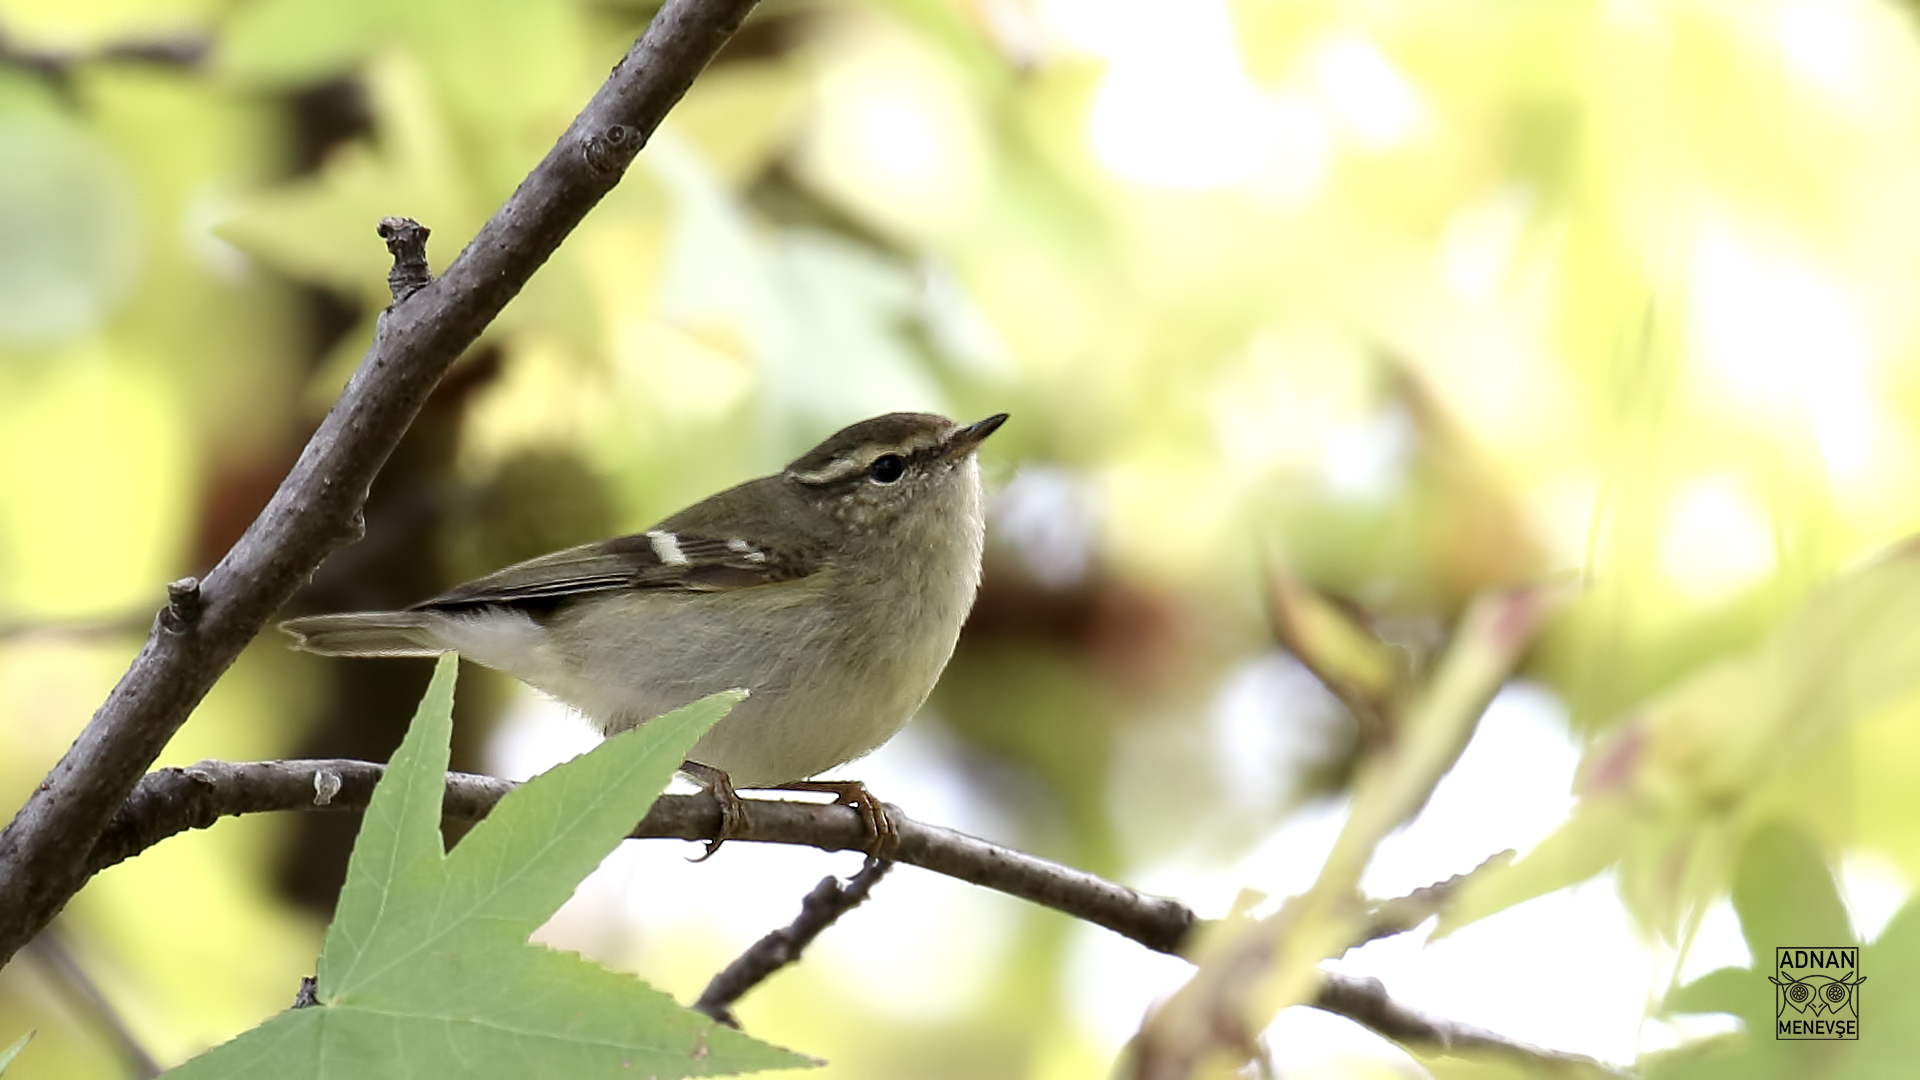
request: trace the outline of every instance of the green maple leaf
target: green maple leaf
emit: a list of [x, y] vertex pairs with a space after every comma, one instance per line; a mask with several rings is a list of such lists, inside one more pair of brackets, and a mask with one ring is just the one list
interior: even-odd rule
[[0, 1049], [0, 1075], [4, 1074], [13, 1061], [33, 1037], [34, 1031], [29, 1031], [4, 1049]]
[[717, 1024], [631, 977], [610, 972], [579, 957], [528, 943], [528, 939], [643, 816], [695, 740], [742, 698], [740, 693], [717, 694], [620, 735], [516, 788], [450, 852], [444, 851], [439, 826], [450, 735], [455, 659], [443, 657], [415, 718], [368, 807], [317, 968], [317, 1005], [290, 1010], [166, 1074], [176, 1080], [271, 1076], [289, 1080], [384, 1077], [522, 1078], [535, 1076], [669, 1078], [800, 1067], [814, 1062]]

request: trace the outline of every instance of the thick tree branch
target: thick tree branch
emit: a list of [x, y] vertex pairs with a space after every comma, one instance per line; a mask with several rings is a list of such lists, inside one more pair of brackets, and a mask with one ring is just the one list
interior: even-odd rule
[[[222, 816], [286, 810], [362, 811], [385, 768], [351, 759], [236, 763], [206, 761], [190, 767], [160, 769], [144, 777], [86, 858], [89, 874], [118, 863], [179, 832], [210, 826]], [[1202, 920], [1179, 901], [1146, 895], [1105, 879], [954, 831], [918, 822], [889, 806], [900, 835], [895, 860], [1008, 894], [1114, 931], [1156, 951], [1179, 955]], [[1313, 1005], [1348, 1018], [1419, 1052], [1483, 1054], [1521, 1063], [1544, 1075], [1613, 1075], [1587, 1058], [1538, 1048], [1393, 1003], [1379, 982], [1328, 973]], [[847, 806], [744, 798], [729, 840], [812, 846], [826, 851], [865, 850], [872, 842], [859, 812]], [[630, 835], [636, 838], [712, 839], [720, 833], [720, 806], [711, 794], [661, 796]], [[1463, 879], [1510, 855], [1502, 852], [1471, 872], [1377, 905], [1367, 940], [1413, 928], [1437, 910]], [[484, 817], [515, 784], [500, 778], [449, 772], [442, 809], [446, 818], [469, 822]], [[835, 903], [809, 897], [806, 905], [825, 915]], [[806, 910], [796, 925], [810, 921]]]
[[355, 537], [369, 485], [443, 373], [515, 295], [591, 208], [611, 189], [658, 124], [753, 6], [753, 0], [668, 0], [640, 39], [542, 161], [439, 279], [426, 284], [384, 313], [360, 367], [265, 510], [182, 606], [176, 597], [120, 683], [0, 836], [0, 965], [43, 928], [87, 879], [87, 852], [169, 739], [236, 656], [327, 554]]
[[762, 937], [712, 979], [692, 1008], [728, 1026], [739, 1028], [731, 1007], [747, 992], [781, 968], [797, 962], [808, 945], [839, 918], [865, 901], [874, 886], [893, 865], [890, 861], [869, 857], [858, 874], [844, 885], [834, 876], [825, 877], [803, 900], [801, 913], [793, 922]]

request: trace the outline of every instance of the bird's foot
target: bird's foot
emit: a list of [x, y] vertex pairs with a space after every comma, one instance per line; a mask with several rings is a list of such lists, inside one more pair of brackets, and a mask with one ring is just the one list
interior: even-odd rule
[[866, 786], [858, 781], [796, 781], [777, 786], [779, 790], [823, 792], [835, 794], [834, 805], [849, 806], [859, 813], [873, 845], [866, 852], [872, 861], [890, 861], [899, 843], [899, 832], [886, 805], [875, 798]]
[[720, 769], [687, 759], [678, 770], [691, 778], [718, 801], [720, 812], [720, 825], [717, 834], [709, 841], [703, 854], [688, 861], [699, 863], [710, 859], [726, 841], [736, 835], [736, 831], [745, 818], [745, 801], [738, 794], [728, 774]]

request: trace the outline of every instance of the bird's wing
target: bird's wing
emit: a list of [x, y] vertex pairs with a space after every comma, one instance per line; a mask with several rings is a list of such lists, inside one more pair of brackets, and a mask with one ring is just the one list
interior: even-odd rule
[[541, 604], [584, 594], [639, 589], [711, 592], [747, 588], [806, 577], [818, 570], [818, 559], [802, 546], [788, 551], [738, 537], [714, 537], [663, 528], [568, 549], [511, 566], [464, 584], [413, 607], [417, 610], [439, 610], [489, 605]]

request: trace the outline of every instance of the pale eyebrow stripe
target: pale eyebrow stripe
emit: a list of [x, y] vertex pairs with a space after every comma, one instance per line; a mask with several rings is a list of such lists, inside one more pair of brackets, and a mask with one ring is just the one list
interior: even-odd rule
[[791, 474], [795, 479], [808, 484], [822, 484], [846, 478], [864, 470], [867, 466], [856, 459], [848, 457], [838, 457], [820, 469], [809, 472], [798, 472]]
[[664, 564], [670, 566], [685, 566], [689, 564], [689, 560], [681, 550], [674, 534], [663, 530], [650, 530], [646, 534], [655, 555]]

